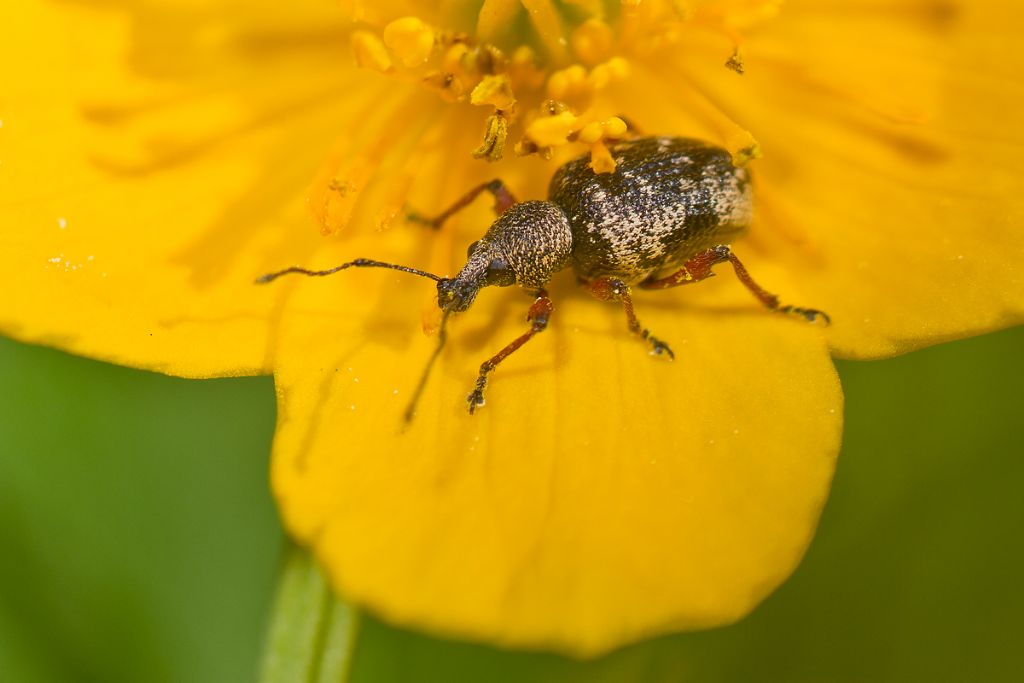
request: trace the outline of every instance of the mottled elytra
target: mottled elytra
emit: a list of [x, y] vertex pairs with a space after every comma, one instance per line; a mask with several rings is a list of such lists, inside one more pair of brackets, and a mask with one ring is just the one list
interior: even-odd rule
[[328, 270], [315, 271], [294, 267], [260, 277], [256, 282], [265, 283], [289, 272], [321, 277], [352, 267], [386, 267], [436, 280], [439, 306], [443, 313], [438, 342], [404, 416], [409, 421], [434, 363], [445, 343], [449, 315], [469, 309], [482, 287], [520, 285], [536, 297], [526, 316], [531, 327], [480, 366], [476, 383], [467, 400], [470, 413], [484, 404], [484, 393], [491, 370], [547, 326], [553, 308], [545, 287], [554, 274], [571, 266], [583, 286], [597, 299], [621, 302], [629, 330], [650, 345], [651, 353], [675, 358], [669, 346], [649, 333], [635, 315], [630, 285], [646, 289], [663, 289], [697, 282], [712, 276], [712, 266], [729, 261], [740, 281], [771, 311], [800, 315], [812, 322], [820, 318], [828, 324], [828, 315], [818, 310], [785, 305], [754, 281], [727, 243], [749, 227], [752, 209], [748, 171], [733, 164], [730, 152], [698, 140], [672, 137], [646, 137], [617, 143], [609, 149], [617, 164], [613, 173], [594, 174], [586, 154], [560, 167], [550, 182], [548, 200], [518, 202], [499, 179], [478, 186], [434, 219], [412, 218], [436, 228], [486, 190], [494, 196], [497, 218], [483, 237], [470, 246], [465, 264], [454, 278], [444, 278], [418, 269], [359, 258]]

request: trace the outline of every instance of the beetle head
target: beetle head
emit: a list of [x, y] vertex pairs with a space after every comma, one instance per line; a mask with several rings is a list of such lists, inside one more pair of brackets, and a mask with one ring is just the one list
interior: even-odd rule
[[443, 311], [460, 312], [468, 309], [481, 289], [486, 286], [508, 286], [516, 284], [529, 288], [542, 288], [557, 271], [565, 267], [571, 255], [572, 239], [568, 219], [559, 207], [549, 202], [531, 201], [514, 205], [499, 217], [484, 236], [469, 246], [466, 263], [454, 278], [440, 280], [437, 285], [439, 306]]
[[443, 311], [460, 312], [467, 310], [474, 301], [481, 288], [488, 286], [508, 286], [516, 283], [516, 275], [500, 250], [487, 237], [472, 244], [469, 249], [467, 261], [458, 274], [453, 278], [440, 280], [437, 284], [438, 298], [438, 305]]

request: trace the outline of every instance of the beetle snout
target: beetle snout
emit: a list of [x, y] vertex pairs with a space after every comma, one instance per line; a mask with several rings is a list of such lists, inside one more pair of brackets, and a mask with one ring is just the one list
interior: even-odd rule
[[457, 279], [450, 279], [446, 278], [438, 281], [437, 286], [439, 308], [447, 312], [462, 312], [468, 309], [475, 299], [478, 288]]

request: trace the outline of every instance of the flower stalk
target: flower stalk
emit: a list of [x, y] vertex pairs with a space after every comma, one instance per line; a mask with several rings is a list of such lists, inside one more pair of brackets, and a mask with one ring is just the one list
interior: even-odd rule
[[359, 613], [351, 606], [333, 594], [314, 559], [303, 549], [290, 545], [286, 552], [269, 623], [259, 678], [260, 683], [343, 683], [348, 680], [359, 632]]

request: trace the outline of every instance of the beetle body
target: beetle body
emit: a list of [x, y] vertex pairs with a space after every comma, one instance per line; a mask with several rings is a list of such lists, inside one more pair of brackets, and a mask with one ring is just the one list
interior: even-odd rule
[[560, 166], [549, 186], [549, 201], [529, 201], [511, 205], [498, 218], [483, 238], [471, 246], [466, 264], [454, 279], [439, 284], [439, 306], [456, 311], [467, 310], [482, 286], [518, 284], [529, 289], [542, 288], [555, 273], [571, 265], [583, 281], [612, 276], [628, 283], [638, 282], [660, 271], [680, 265], [711, 246], [726, 242], [746, 229], [751, 219], [751, 192], [747, 170], [734, 166], [728, 151], [698, 140], [667, 137], [653, 137], [621, 142], [610, 149], [617, 165], [613, 173], [597, 174], [590, 168], [587, 154]]
[[612, 173], [598, 174], [593, 171], [587, 154], [560, 166], [550, 182], [548, 200], [517, 203], [500, 179], [479, 185], [449, 209], [432, 220], [417, 219], [437, 228], [482, 192], [493, 193], [498, 217], [480, 240], [469, 246], [466, 263], [454, 277], [442, 277], [414, 268], [361, 258], [321, 272], [295, 267], [260, 277], [259, 282], [268, 282], [287, 272], [323, 276], [351, 267], [385, 267], [436, 280], [439, 307], [444, 313], [437, 347], [421, 379], [405, 417], [410, 420], [431, 368], [444, 344], [448, 315], [468, 310], [483, 287], [519, 285], [533, 292], [536, 298], [528, 313], [530, 328], [481, 365], [475, 387], [467, 399], [470, 412], [484, 404], [484, 390], [492, 369], [546, 327], [553, 308], [545, 287], [554, 274], [571, 266], [594, 297], [621, 302], [629, 330], [650, 345], [651, 353], [675, 358], [670, 348], [641, 325], [634, 312], [630, 284], [646, 289], [663, 289], [698, 282], [712, 276], [715, 264], [730, 262], [738, 278], [765, 307], [776, 312], [797, 314], [812, 322], [829, 316], [814, 309], [780, 305], [779, 298], [759, 286], [726, 244], [749, 226], [752, 212], [751, 189], [747, 170], [734, 165], [728, 151], [698, 140], [670, 137], [651, 137], [622, 141], [609, 149], [617, 165]]
[[729, 152], [698, 140], [661, 137], [622, 142], [611, 149], [617, 167], [613, 173], [595, 174], [589, 166], [589, 155], [570, 161], [557, 171], [548, 188], [550, 200], [564, 211], [570, 222], [573, 240], [572, 265], [579, 276], [587, 280], [613, 276], [627, 282], [637, 282], [658, 271], [683, 264], [694, 255], [714, 245], [727, 242], [748, 227], [751, 216], [751, 193], [746, 169], [734, 167]]

